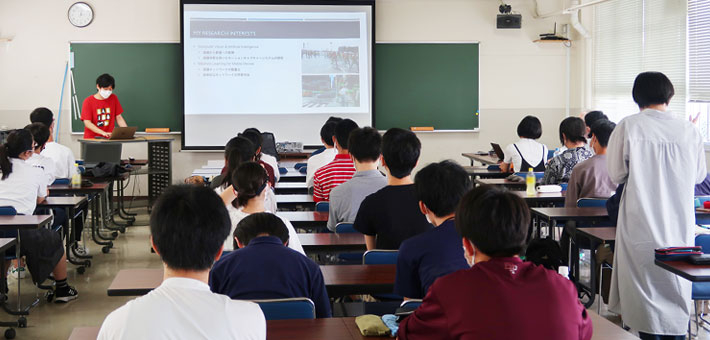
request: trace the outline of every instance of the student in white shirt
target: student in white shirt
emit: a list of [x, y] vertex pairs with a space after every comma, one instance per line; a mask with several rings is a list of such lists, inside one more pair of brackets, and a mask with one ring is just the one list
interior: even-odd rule
[[31, 123], [41, 123], [48, 127], [50, 133], [49, 138], [44, 148], [41, 153], [42, 156], [47, 157], [53, 160], [55, 164], [54, 173], [55, 178], [66, 178], [70, 179], [76, 172], [75, 162], [75, 158], [71, 150], [65, 146], [55, 142], [53, 134], [55, 122], [52, 112], [43, 106], [32, 111], [30, 118]]
[[[240, 165], [232, 175], [232, 183], [235, 190], [229, 190], [238, 203], [236, 209], [229, 209], [229, 213], [232, 225], [229, 237], [224, 239], [224, 250], [234, 250], [234, 240], [231, 236], [236, 228], [238, 223], [245, 217], [253, 213], [265, 212], [264, 202], [268, 188], [268, 176], [263, 168], [257, 162], [247, 162]], [[286, 226], [289, 232], [289, 248], [297, 251], [305, 255], [296, 231], [289, 221], [279, 216]], [[226, 190], [222, 197], [228, 194]], [[236, 189], [236, 196], [234, 192]]]
[[[46, 182], [41, 170], [26, 163], [33, 153], [33, 142], [31, 133], [26, 129], [12, 131], [8, 136], [4, 145], [0, 145], [0, 206], [12, 206], [18, 214], [32, 215], [38, 203], [43, 202], [48, 194]], [[55, 302], [68, 302], [78, 297], [78, 291], [67, 284], [66, 261], [61, 236], [54, 231], [44, 228], [20, 231], [21, 245], [20, 251], [26, 258], [27, 265], [34, 283], [41, 283], [52, 273], [56, 282], [55, 297]], [[4, 237], [15, 237], [10, 232], [6, 232]]]
[[55, 164], [53, 160], [40, 154], [45, 146], [50, 134], [48, 127], [41, 123], [33, 123], [26, 126], [25, 127], [32, 135], [34, 142], [34, 148], [32, 156], [25, 162], [41, 170], [46, 181], [47, 186], [51, 185], [55, 179]]
[[542, 126], [540, 120], [534, 116], [526, 116], [521, 121], [517, 128], [517, 133], [520, 138], [518, 142], [507, 146], [504, 151], [504, 160], [499, 165], [502, 171], [509, 172], [512, 163], [514, 172], [527, 172], [530, 167], [536, 172], [544, 172], [546, 163], [548, 150], [546, 146], [536, 141], [542, 134]]
[[306, 180], [308, 188], [312, 188], [314, 184], [313, 181], [314, 175], [317, 170], [333, 161], [337, 153], [337, 151], [334, 146], [334, 142], [335, 128], [338, 122], [343, 119], [332, 117], [322, 126], [320, 132], [321, 140], [325, 148], [323, 151], [310, 157], [307, 162], [307, 169]]
[[246, 301], [232, 300], [224, 295], [212, 293], [208, 285], [209, 271], [216, 260], [221, 257], [223, 240], [229, 235], [230, 223], [228, 214], [217, 195], [208, 188], [184, 185], [168, 187], [155, 204], [150, 221], [152, 247], [160, 256], [163, 262], [164, 278], [161, 285], [146, 295], [130, 301], [107, 316], [102, 325], [98, 336], [99, 340], [112, 339], [261, 339], [266, 339], [266, 325], [264, 316], [258, 305]]
[[255, 145], [256, 149], [256, 162], [262, 161], [272, 167], [274, 174], [275, 178], [275, 182], [278, 182], [280, 178], [280, 174], [277, 159], [273, 156], [262, 152], [262, 146], [263, 140], [262, 133], [256, 128], [246, 128], [243, 133], [253, 133], [258, 136], [259, 140], [258, 141], [258, 145]]

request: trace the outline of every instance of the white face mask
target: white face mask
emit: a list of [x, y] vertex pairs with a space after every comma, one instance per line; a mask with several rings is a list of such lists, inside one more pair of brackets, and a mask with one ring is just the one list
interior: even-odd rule
[[108, 90], [100, 89], [99, 92], [100, 96], [105, 99], [106, 99], [112, 94], [112, 90]]

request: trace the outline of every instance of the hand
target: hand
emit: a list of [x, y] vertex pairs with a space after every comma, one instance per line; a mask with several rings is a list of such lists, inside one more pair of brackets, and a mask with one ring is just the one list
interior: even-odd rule
[[700, 113], [699, 111], [693, 119], [693, 117], [691, 114], [689, 117], [689, 121], [694, 124], [698, 124], [697, 123], [699, 119]]
[[103, 137], [107, 138], [107, 139], [111, 137], [111, 133], [107, 132], [103, 132], [102, 135]]

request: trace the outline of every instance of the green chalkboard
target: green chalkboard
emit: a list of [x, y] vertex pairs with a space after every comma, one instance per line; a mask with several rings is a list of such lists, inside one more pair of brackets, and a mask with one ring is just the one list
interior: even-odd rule
[[[181, 85], [182, 69], [180, 43], [72, 43], [70, 47], [74, 60], [73, 72], [79, 110], [85, 98], [96, 93], [96, 79], [100, 74], [109, 73], [116, 79], [116, 86], [114, 92], [118, 97], [124, 110], [124, 118], [129, 126], [137, 126], [139, 131], [143, 131], [147, 128], [170, 128], [170, 132], [182, 130], [183, 98]], [[72, 132], [84, 132], [84, 126], [79, 118], [80, 114], [72, 105]]]
[[475, 130], [479, 128], [479, 43], [377, 43], [375, 49], [375, 127], [380, 130], [398, 127], [407, 129], [411, 127], [432, 127], [436, 130]]

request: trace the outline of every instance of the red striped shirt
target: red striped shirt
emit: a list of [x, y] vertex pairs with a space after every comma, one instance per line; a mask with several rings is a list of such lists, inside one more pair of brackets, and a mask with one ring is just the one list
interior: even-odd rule
[[313, 198], [315, 202], [324, 201], [328, 201], [330, 192], [334, 188], [340, 184], [346, 182], [353, 176], [356, 171], [353, 162], [348, 154], [337, 154], [334, 160], [328, 164], [322, 167], [315, 172], [313, 181], [314, 185]]

